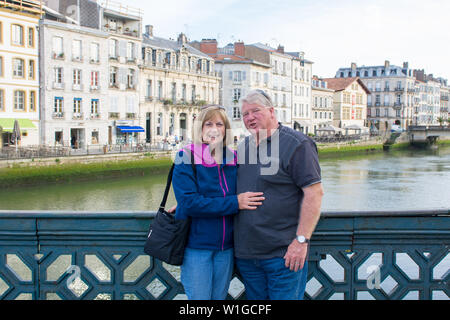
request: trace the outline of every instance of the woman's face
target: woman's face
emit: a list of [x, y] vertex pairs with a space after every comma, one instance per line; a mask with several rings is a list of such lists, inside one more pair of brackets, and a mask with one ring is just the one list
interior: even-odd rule
[[202, 129], [202, 139], [204, 143], [209, 144], [216, 144], [220, 142], [223, 142], [223, 140], [225, 136], [225, 126], [224, 122], [220, 116], [219, 115], [215, 115], [214, 117], [204, 122]]

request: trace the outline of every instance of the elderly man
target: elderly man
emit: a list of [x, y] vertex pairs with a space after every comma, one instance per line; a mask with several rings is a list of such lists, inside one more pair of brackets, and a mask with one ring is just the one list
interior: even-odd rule
[[251, 191], [264, 193], [265, 202], [254, 210], [241, 210], [234, 220], [234, 239], [236, 264], [244, 282], [248, 299], [263, 300], [303, 300], [307, 277], [307, 260], [309, 241], [319, 219], [323, 192], [316, 145], [310, 138], [301, 133], [280, 124], [277, 120], [270, 97], [262, 90], [253, 90], [242, 101], [242, 113], [244, 124], [251, 134], [238, 147], [238, 168], [237, 193]]

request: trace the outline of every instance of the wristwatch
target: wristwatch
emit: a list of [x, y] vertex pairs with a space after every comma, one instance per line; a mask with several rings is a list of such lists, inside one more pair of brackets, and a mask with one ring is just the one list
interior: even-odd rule
[[297, 241], [302, 244], [307, 243], [311, 242], [310, 241], [310, 240], [306, 238], [302, 235], [298, 235], [296, 238]]

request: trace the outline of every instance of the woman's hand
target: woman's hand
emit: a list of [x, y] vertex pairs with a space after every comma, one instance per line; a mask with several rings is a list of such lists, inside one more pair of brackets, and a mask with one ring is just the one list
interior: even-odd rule
[[238, 197], [239, 209], [252, 210], [258, 209], [256, 207], [262, 205], [262, 201], [266, 198], [262, 197], [263, 193], [261, 192], [245, 192], [247, 193], [242, 193], [238, 195]]
[[174, 206], [167, 210], [168, 213], [171, 213], [175, 212], [177, 205]]

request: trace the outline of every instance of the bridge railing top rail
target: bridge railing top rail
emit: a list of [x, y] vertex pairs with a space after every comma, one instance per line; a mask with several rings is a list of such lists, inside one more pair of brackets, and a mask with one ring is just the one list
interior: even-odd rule
[[[154, 218], [157, 212], [153, 211], [79, 211], [31, 210], [0, 210], [0, 218], [35, 218], [40, 219], [63, 218], [98, 218], [107, 219], [109, 218], [118, 219], [122, 218], [127, 219], [134, 218], [139, 219]], [[402, 210], [396, 211], [392, 210], [378, 211], [325, 211], [320, 214], [322, 218], [352, 218], [387, 217], [419, 217], [442, 216], [450, 216], [450, 209], [438, 209], [434, 210]]]

